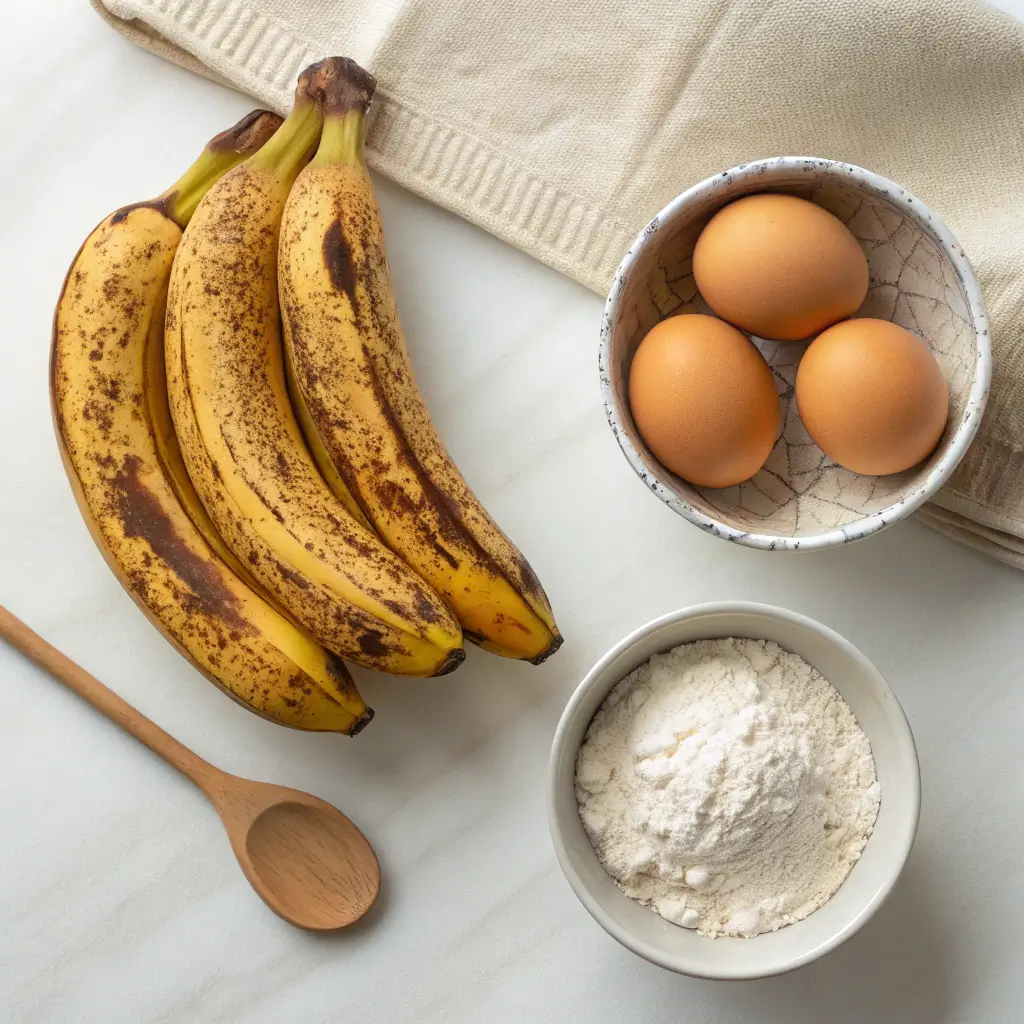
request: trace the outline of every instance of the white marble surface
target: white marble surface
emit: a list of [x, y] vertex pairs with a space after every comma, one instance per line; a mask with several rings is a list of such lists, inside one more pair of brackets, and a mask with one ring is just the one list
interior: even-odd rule
[[[560, 654], [540, 670], [473, 652], [457, 675], [429, 683], [359, 676], [379, 718], [358, 740], [307, 736], [275, 728], [238, 709], [199, 677], [145, 621], [96, 553], [72, 499], [52, 438], [45, 385], [50, 316], [64, 270], [87, 230], [113, 207], [161, 191], [207, 138], [248, 109], [246, 100], [138, 52], [101, 23], [82, 0], [8, 5], [0, 40], [0, 90], [4, 144], [0, 151], [0, 304], [5, 316], [0, 394], [0, 601], [195, 749], [228, 770], [311, 790], [348, 811], [375, 845], [384, 864], [384, 895], [369, 919], [346, 934], [322, 939], [293, 931], [263, 908], [238, 872], [214, 813], [187, 783], [10, 650], [0, 654], [0, 1022], [156, 1022], [590, 1022], [815, 1024], [1017, 1022], [1024, 1006], [1024, 861], [1021, 856], [1024, 576], [909, 522], [856, 546], [808, 556], [768, 555], [727, 545], [684, 523], [634, 479], [603, 420], [595, 374], [600, 299], [461, 221], [384, 182], [380, 188], [401, 308], [424, 390], [465, 473], [544, 579], [568, 641]], [[717, 984], [676, 977], [627, 954], [588, 917], [558, 872], [546, 832], [543, 786], [550, 737], [563, 703], [587, 667], [629, 628], [673, 607], [724, 597], [764, 600], [814, 615], [856, 642], [892, 681], [911, 719], [920, 748], [924, 785], [922, 826], [907, 872], [887, 905], [854, 941], [816, 965], [770, 982]]]

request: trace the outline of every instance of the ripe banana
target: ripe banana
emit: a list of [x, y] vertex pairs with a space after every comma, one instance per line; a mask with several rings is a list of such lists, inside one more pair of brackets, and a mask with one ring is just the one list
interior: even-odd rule
[[189, 475], [218, 530], [242, 562], [298, 623], [333, 652], [368, 667], [405, 675], [434, 676], [454, 669], [464, 658], [460, 627], [443, 601], [357, 519], [358, 507], [335, 497], [316, 469], [289, 401], [280, 332], [277, 281], [278, 230], [288, 191], [317, 144], [322, 124], [321, 91], [339, 61], [332, 59], [313, 66], [301, 74], [293, 113], [260, 152], [223, 177], [204, 198], [186, 230], [173, 265], [166, 320], [167, 377], [171, 411]]
[[325, 478], [356, 502], [387, 544], [424, 577], [453, 606], [467, 638], [496, 653], [540, 663], [562, 644], [548, 600], [526, 560], [496, 525], [461, 476], [437, 434], [416, 383], [395, 307], [380, 215], [363, 156], [364, 118], [375, 84], [370, 74], [348, 61], [326, 91], [325, 122], [317, 154], [298, 177], [285, 209], [280, 241], [279, 284], [287, 361], [293, 383], [293, 398]]
[[87, 238], [69, 270], [56, 311], [51, 356], [51, 398], [59, 448], [78, 503], [95, 540], [111, 568], [145, 614], [198, 669], [240, 703], [264, 717], [295, 728], [355, 734], [372, 718], [343, 664], [295, 626], [243, 582], [247, 574], [216, 533], [185, 472], [171, 423], [164, 381], [163, 318], [172, 260], [185, 224], [209, 184], [260, 146], [281, 121], [274, 115], [258, 110], [211, 142], [194, 166], [159, 199], [122, 208], [104, 220]]

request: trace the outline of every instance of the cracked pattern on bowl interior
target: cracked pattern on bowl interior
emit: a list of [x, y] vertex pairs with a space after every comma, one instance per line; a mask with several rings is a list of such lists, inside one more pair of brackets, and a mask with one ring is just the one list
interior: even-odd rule
[[[782, 432], [763, 470], [740, 486], [720, 490], [696, 488], [668, 473], [648, 452], [630, 420], [622, 425], [644, 460], [662, 481], [695, 509], [738, 530], [792, 537], [811, 536], [839, 528], [887, 508], [920, 486], [945, 449], [964, 414], [977, 360], [975, 328], [963, 284], [937, 240], [890, 202], [856, 183], [836, 184], [833, 177], [811, 173], [771, 183], [769, 190], [802, 196], [831, 211], [851, 229], [867, 256], [870, 274], [869, 295], [855, 315], [883, 318], [905, 327], [927, 343], [941, 365], [950, 387], [951, 407], [947, 428], [934, 454], [907, 472], [884, 477], [860, 476], [833, 463], [813, 442], [798, 419], [794, 391], [797, 364], [808, 343], [778, 342], [752, 337], [773, 369], [782, 408]], [[624, 409], [629, 363], [641, 339], [661, 318], [684, 313], [712, 313], [697, 290], [692, 271], [692, 253], [698, 235], [717, 208], [739, 196], [767, 189], [754, 181], [714, 194], [686, 225], [660, 229], [637, 256], [619, 306], [618, 322], [612, 326], [613, 360], [619, 356], [615, 385]]]

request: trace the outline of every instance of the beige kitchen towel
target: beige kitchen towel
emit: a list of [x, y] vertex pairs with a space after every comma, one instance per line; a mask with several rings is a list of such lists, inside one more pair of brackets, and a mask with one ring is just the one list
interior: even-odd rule
[[352, 56], [380, 80], [368, 141], [371, 166], [602, 293], [636, 231], [676, 193], [717, 171], [754, 158], [783, 154], [815, 155], [861, 164], [908, 186], [948, 221], [978, 270], [993, 327], [995, 378], [983, 428], [955, 477], [922, 516], [938, 529], [1024, 568], [1024, 26], [989, 6], [961, 0], [515, 0], [91, 0], [125, 34], [165, 56], [234, 85], [280, 111], [289, 108], [293, 83], [300, 68], [329, 53]]

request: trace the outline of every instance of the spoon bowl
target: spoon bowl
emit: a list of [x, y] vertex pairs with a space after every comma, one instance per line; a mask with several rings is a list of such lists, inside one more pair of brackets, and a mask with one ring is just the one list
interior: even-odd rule
[[273, 911], [293, 925], [314, 931], [331, 931], [346, 927], [361, 918], [373, 906], [380, 889], [379, 864], [372, 848], [358, 828], [336, 808], [304, 792], [260, 783], [252, 789], [251, 799], [239, 800], [240, 792], [233, 792], [229, 801], [217, 806], [241, 868], [255, 891]]

